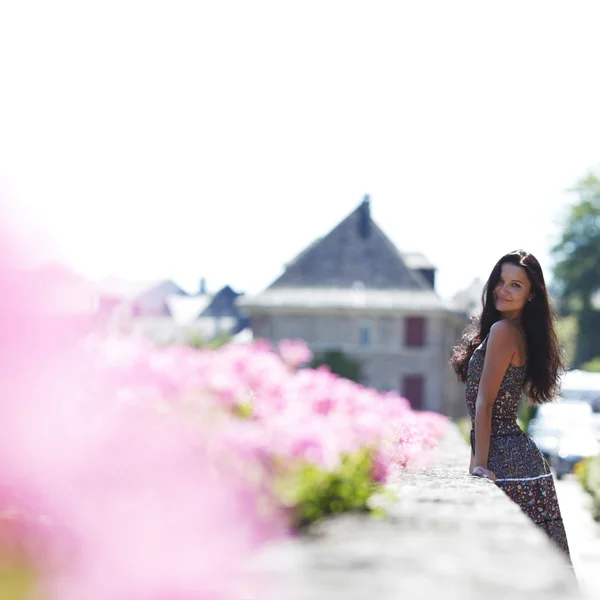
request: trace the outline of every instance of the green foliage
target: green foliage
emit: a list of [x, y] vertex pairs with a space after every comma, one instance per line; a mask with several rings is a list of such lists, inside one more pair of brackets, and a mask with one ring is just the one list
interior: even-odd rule
[[360, 382], [362, 375], [362, 366], [361, 362], [348, 356], [343, 352], [339, 350], [329, 350], [315, 354], [310, 365], [313, 369], [321, 365], [327, 365], [332, 372], [340, 376], [356, 382]]
[[0, 556], [0, 597], [4, 600], [25, 600], [31, 597], [34, 584], [34, 575], [30, 568], [23, 564], [7, 563]]
[[242, 401], [244, 402], [239, 402], [233, 406], [233, 411], [234, 415], [244, 420], [248, 420], [251, 419], [254, 413], [253, 407], [253, 403], [250, 401]]
[[559, 340], [566, 361], [568, 365], [574, 364], [578, 331], [578, 322], [576, 314], [570, 314], [570, 315], [556, 318], [556, 327]]
[[470, 445], [471, 418], [468, 416], [456, 420], [456, 424], [462, 436], [468, 445]]
[[552, 249], [555, 264], [553, 273], [560, 298], [562, 315], [572, 311], [576, 316], [578, 332], [575, 349], [572, 354], [569, 364], [577, 368], [600, 353], [600, 340], [595, 332], [600, 324], [600, 313], [593, 310], [592, 297], [600, 288], [600, 201], [600, 173], [590, 172], [587, 176], [578, 182], [572, 191], [578, 195], [578, 201], [570, 207], [560, 239]]
[[518, 423], [521, 429], [525, 432], [527, 432], [529, 427], [529, 423], [535, 415], [536, 410], [536, 406], [535, 406], [528, 402], [527, 397], [523, 394], [522, 394], [518, 410]]
[[231, 342], [231, 336], [229, 335], [223, 334], [210, 339], [206, 339], [197, 333], [192, 333], [188, 338], [187, 344], [198, 349], [216, 349]]
[[[338, 469], [331, 472], [324, 471], [314, 464], [302, 462], [284, 470], [276, 480], [275, 489], [280, 501], [291, 510], [293, 527], [300, 528], [309, 525], [327, 516], [348, 511], [370, 511], [369, 499], [376, 493], [381, 493], [383, 486], [374, 482], [372, 476], [373, 465], [371, 451], [363, 449], [344, 457]], [[375, 514], [381, 512], [376, 509]]]
[[600, 251], [600, 177], [591, 171], [587, 177], [579, 181], [573, 190], [579, 197], [579, 201], [570, 208], [560, 240], [552, 249], [552, 253], [556, 261], [554, 269], [554, 276], [559, 285], [560, 293], [563, 299], [575, 297], [582, 301], [584, 308], [590, 306], [591, 296], [595, 291], [600, 289], [600, 262], [598, 258]]
[[600, 354], [600, 335], [597, 334], [600, 332], [600, 311], [590, 309], [582, 310], [578, 315], [578, 322], [579, 334], [577, 342], [576, 355], [574, 361], [574, 367], [579, 368], [585, 363], [593, 359]]
[[600, 521], [600, 456], [596, 456], [585, 459], [576, 465], [575, 472], [577, 478], [582, 486], [592, 496], [592, 514], [595, 520]]
[[600, 356], [597, 356], [591, 360], [581, 366], [584, 371], [595, 372], [600, 372]]

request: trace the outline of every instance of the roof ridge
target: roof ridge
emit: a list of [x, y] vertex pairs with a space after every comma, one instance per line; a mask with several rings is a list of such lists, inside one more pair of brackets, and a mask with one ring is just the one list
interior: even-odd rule
[[431, 289], [431, 285], [423, 275], [407, 265], [400, 251], [376, 222], [372, 219], [370, 207], [370, 197], [366, 194], [361, 203], [343, 218], [324, 235], [314, 239], [286, 265], [284, 270], [266, 289], [281, 287], [340, 287], [349, 289], [358, 282], [371, 289]]

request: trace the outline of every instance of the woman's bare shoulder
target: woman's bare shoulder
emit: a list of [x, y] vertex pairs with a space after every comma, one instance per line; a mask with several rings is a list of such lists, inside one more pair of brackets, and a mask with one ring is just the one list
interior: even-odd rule
[[491, 346], [500, 350], [513, 350], [518, 347], [520, 336], [519, 331], [515, 324], [505, 319], [503, 319], [493, 324], [490, 329], [488, 348]]

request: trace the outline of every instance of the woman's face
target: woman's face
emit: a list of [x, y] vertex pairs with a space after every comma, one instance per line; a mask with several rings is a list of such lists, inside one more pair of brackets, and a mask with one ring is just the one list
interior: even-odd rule
[[509, 317], [514, 317], [519, 316], [525, 305], [531, 296], [531, 283], [524, 268], [520, 266], [509, 263], [504, 263], [501, 267], [501, 273], [500, 278], [494, 289], [494, 294], [495, 306], [498, 311]]

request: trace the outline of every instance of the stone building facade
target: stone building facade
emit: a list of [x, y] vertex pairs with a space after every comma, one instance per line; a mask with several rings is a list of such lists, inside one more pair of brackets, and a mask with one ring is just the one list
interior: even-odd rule
[[288, 338], [304, 339], [313, 352], [337, 349], [362, 362], [364, 383], [379, 390], [393, 390], [408, 398], [416, 409], [434, 410], [455, 417], [464, 415], [464, 386], [458, 384], [448, 365], [451, 348], [460, 336], [466, 322], [464, 315], [453, 309], [434, 292], [435, 268], [420, 254], [403, 256], [371, 218], [369, 197], [365, 197], [364, 201], [331, 231], [304, 250], [267, 289], [255, 296], [240, 298], [240, 306], [250, 317], [254, 336], [275, 342]]

